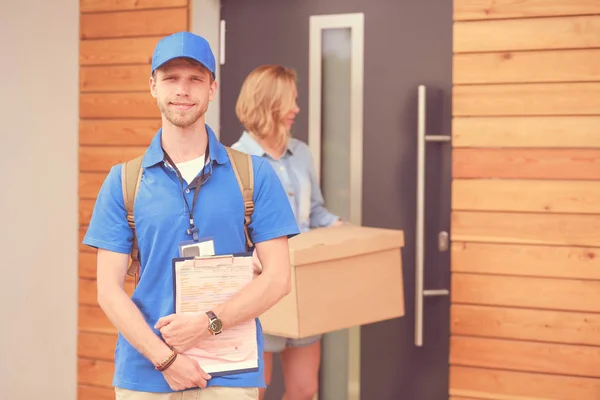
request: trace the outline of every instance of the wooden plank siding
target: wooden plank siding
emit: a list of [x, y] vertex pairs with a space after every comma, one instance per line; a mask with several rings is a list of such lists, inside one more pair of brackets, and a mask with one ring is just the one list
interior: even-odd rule
[[450, 379], [449, 398], [457, 400], [596, 400], [600, 396], [600, 0], [454, 0], [453, 112], [453, 176], [451, 232], [451, 298]]
[[[189, 0], [80, 0], [80, 62], [79, 187], [79, 295], [78, 324], [78, 388], [77, 395], [79, 400], [102, 400], [115, 399], [112, 384], [114, 350], [117, 330], [97, 304], [96, 275], [96, 251], [81, 244], [100, 188], [111, 166], [141, 155], [160, 126], [160, 114], [149, 92], [149, 81], [152, 53], [157, 42], [162, 36], [189, 28]], [[131, 295], [134, 283], [128, 277], [125, 290]]]

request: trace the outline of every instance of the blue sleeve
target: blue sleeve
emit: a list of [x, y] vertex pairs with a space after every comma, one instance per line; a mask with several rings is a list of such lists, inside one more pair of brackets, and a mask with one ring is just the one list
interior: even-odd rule
[[284, 189], [278, 177], [268, 161], [256, 156], [252, 156], [254, 168], [255, 181], [254, 194], [254, 211], [251, 218], [250, 229], [251, 237], [254, 243], [266, 241], [284, 236], [291, 237], [299, 233], [295, 218]]
[[121, 166], [119, 165], [112, 168], [102, 185], [97, 198], [92, 215], [83, 243], [91, 247], [104, 249], [115, 252], [129, 254], [131, 251], [133, 239], [133, 232], [127, 222], [127, 215], [123, 199], [121, 179]]
[[326, 209], [321, 189], [318, 183], [311, 153], [309, 147], [306, 148], [307, 154], [308, 164], [311, 186], [311, 200], [310, 223], [311, 228], [327, 227], [331, 225], [340, 218], [339, 217], [331, 213]]

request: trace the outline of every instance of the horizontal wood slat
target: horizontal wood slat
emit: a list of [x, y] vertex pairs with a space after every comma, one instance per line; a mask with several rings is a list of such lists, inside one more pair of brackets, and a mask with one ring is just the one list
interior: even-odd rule
[[80, 147], [79, 152], [79, 160], [80, 172], [93, 172], [108, 173], [111, 168], [116, 165], [130, 160], [144, 154], [146, 149], [147, 148], [135, 147], [118, 147]]
[[79, 246], [79, 250], [80, 252], [91, 253], [96, 253], [96, 249], [91, 248], [87, 246], [82, 243], [86, 232], [87, 230], [87, 226], [80, 226], [79, 231], [79, 242], [78, 240]]
[[85, 13], [103, 11], [116, 11], [129, 10], [152, 9], [156, 8], [179, 7], [188, 6], [188, 0], [80, 0], [80, 12]]
[[600, 149], [491, 149], [457, 148], [453, 150], [452, 168], [453, 178], [491, 178], [524, 179], [582, 180], [600, 180]]
[[80, 199], [95, 200], [102, 185], [107, 175], [106, 173], [81, 173], [79, 176], [79, 195]]
[[600, 3], [595, 0], [551, 0], [553, 1], [542, 0], [454, 0], [454, 20], [479, 20], [502, 19], [535, 17], [554, 16], [580, 15], [591, 14], [600, 14]]
[[453, 305], [451, 309], [451, 331], [453, 335], [459, 335], [496, 338], [585, 345], [600, 346], [600, 314], [522, 309], [463, 305]]
[[461, 84], [519, 83], [554, 82], [573, 82], [600, 81], [600, 49], [587, 49], [583, 50], [549, 51], [485, 53], [456, 54], [453, 59], [453, 81], [454, 85]]
[[90, 221], [93, 211], [94, 205], [95, 207], [95, 200], [80, 200], [79, 205], [79, 221], [80, 225], [88, 225]]
[[476, 179], [455, 179], [452, 183], [452, 209], [457, 210], [514, 211], [525, 212], [600, 214], [600, 181], [555, 181]]
[[79, 260], [78, 262], [79, 266], [78, 271], [79, 269], [79, 277], [81, 278], [96, 279], [97, 274], [96, 273], [96, 264], [97, 254], [90, 252], [83, 252], [79, 254]]
[[471, 398], [461, 397], [452, 396], [448, 399], [451, 400], [485, 400], [480, 398], [476, 398], [470, 397]]
[[581, 246], [600, 247], [600, 215], [543, 214], [509, 213], [483, 212], [470, 212], [454, 211], [451, 218], [451, 236], [454, 242], [474, 242], [553, 245]]
[[453, 336], [451, 340], [450, 363], [458, 365], [491, 368], [518, 371], [557, 374], [575, 376], [600, 377], [600, 370], [597, 364], [600, 357], [600, 348], [589, 346], [583, 346], [528, 342], [510, 341], [494, 339]]
[[160, 113], [157, 106], [156, 101], [148, 92], [126, 92], [122, 93], [81, 93], [79, 102], [80, 112], [80, 118], [151, 118], [160, 117]]
[[93, 66], [85, 66], [80, 68], [80, 92], [99, 92], [132, 91], [149, 92], [149, 79], [151, 72], [151, 65], [140, 64], [138, 65]]
[[486, 52], [520, 50], [541, 50], [587, 48], [600, 48], [600, 15], [592, 15], [590, 16], [576, 16], [551, 18], [502, 20], [490, 21], [455, 22], [453, 32], [453, 48], [455, 53], [474, 52]]
[[[97, 291], [96, 280], [79, 278], [79, 305], [97, 306]], [[134, 286], [133, 279], [128, 276], [125, 282], [125, 290], [127, 294], [131, 296], [132, 292], [133, 294]]]
[[478, 275], [455, 273], [452, 276], [452, 290], [451, 297], [453, 303], [476, 305], [486, 305], [508, 307], [513, 307], [600, 313], [600, 281], [591, 281], [539, 278], [486, 275]]
[[80, 332], [78, 335], [78, 357], [84, 357], [109, 361], [114, 361], [114, 354], [117, 338], [117, 334], [104, 334], [84, 332]]
[[78, 363], [78, 383], [103, 387], [112, 387], [112, 380], [114, 372], [114, 365], [112, 361], [95, 360], [83, 358], [79, 358]]
[[540, 277], [600, 280], [600, 248], [549, 246], [473, 243], [463, 243], [454, 241], [451, 248], [451, 268], [453, 272], [460, 272], [488, 274], [498, 274], [522, 276], [536, 276]]
[[96, 280], [87, 279], [83, 279], [79, 278], [78, 295], [78, 301], [79, 305], [98, 306], [97, 299], [97, 293]]
[[77, 400], [115, 400], [115, 394], [114, 389], [110, 388], [102, 387], [97, 387], [85, 385], [78, 385]]
[[153, 137], [157, 133], [161, 126], [161, 119], [142, 119], [120, 120], [80, 120], [79, 131], [79, 135], [80, 145], [102, 145], [125, 146], [135, 145], [140, 146], [149, 146]]
[[488, 400], [589, 400], [600, 398], [600, 379], [594, 378], [576, 377], [486, 369], [457, 366], [450, 366], [450, 395], [480, 398]]
[[453, 86], [453, 116], [523, 116], [534, 115], [538, 116], [553, 115], [600, 115], [600, 83], [561, 83], [527, 84], [481, 85]]
[[84, 40], [80, 42], [80, 65], [98, 65], [121, 64], [150, 64], [152, 60], [152, 55], [157, 42], [162, 38], [160, 37], [142, 37], [136, 38], [114, 39]]
[[154, 10], [130, 11], [120, 12], [100, 13], [82, 14], [80, 17], [80, 36], [82, 40], [90, 39], [144, 36], [161, 36], [171, 34], [180, 31], [187, 23], [188, 14], [187, 7], [182, 7], [178, 8], [173, 8]]
[[566, 148], [600, 148], [600, 116], [569, 116], [561, 117], [549, 116], [547, 117], [483, 117], [453, 118], [453, 138], [452, 143], [454, 147], [519, 147], [528, 148], [532, 147], [549, 148], [559, 147]]
[[78, 315], [78, 329], [82, 332], [91, 332], [109, 334], [117, 333], [116, 329], [105, 314], [103, 310], [98, 306], [92, 306], [80, 305]]

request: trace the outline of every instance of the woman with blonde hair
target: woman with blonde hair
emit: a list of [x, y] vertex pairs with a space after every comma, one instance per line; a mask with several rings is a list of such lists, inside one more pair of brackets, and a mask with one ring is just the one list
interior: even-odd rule
[[[291, 137], [290, 132], [296, 116], [300, 112], [297, 101], [296, 74], [294, 70], [279, 65], [264, 65], [257, 68], [248, 75], [243, 84], [236, 105], [236, 113], [245, 130], [239, 139], [232, 147], [246, 153], [266, 158], [272, 165], [286, 191], [301, 232], [305, 232], [312, 228], [329, 226], [341, 223], [339, 218], [328, 211], [324, 205], [324, 200], [317, 179], [310, 150], [304, 142]], [[298, 339], [292, 339], [265, 334], [265, 381], [268, 387], [271, 380], [273, 353], [279, 353], [282, 362], [285, 387], [284, 400], [312, 400], [318, 389], [318, 372], [320, 364], [321, 336]], [[260, 398], [264, 398], [264, 390], [261, 389]]]

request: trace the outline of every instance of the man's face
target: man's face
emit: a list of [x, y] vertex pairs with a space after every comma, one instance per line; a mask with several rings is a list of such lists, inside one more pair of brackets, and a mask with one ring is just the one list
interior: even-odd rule
[[150, 87], [152, 96], [156, 98], [158, 106], [164, 117], [173, 125], [182, 128], [189, 127], [198, 121], [207, 111], [208, 103], [214, 99], [217, 85], [213, 80], [210, 72], [200, 64], [187, 59], [180, 58], [172, 60], [160, 67], [150, 79]]

